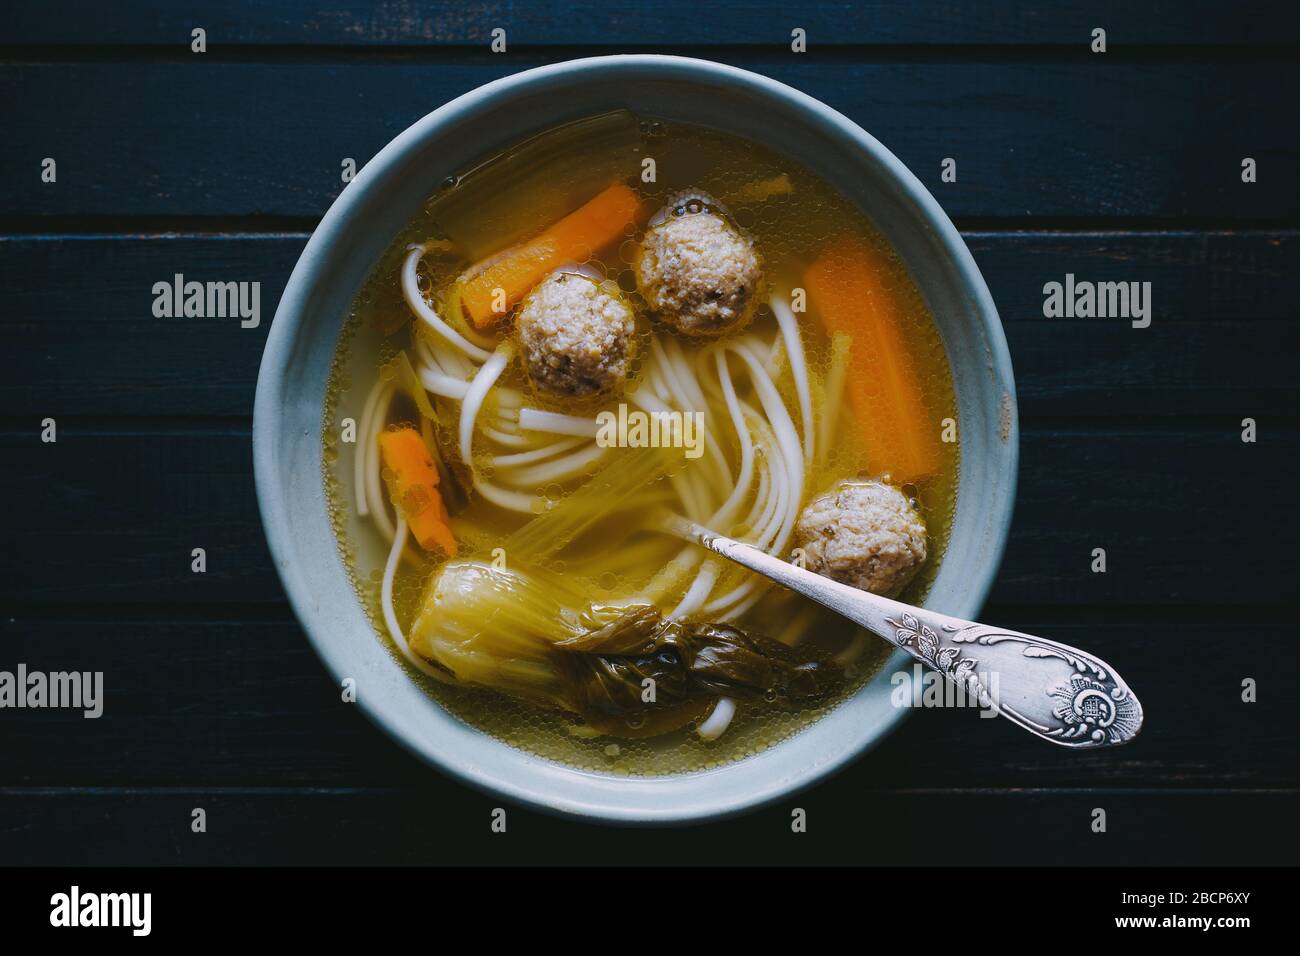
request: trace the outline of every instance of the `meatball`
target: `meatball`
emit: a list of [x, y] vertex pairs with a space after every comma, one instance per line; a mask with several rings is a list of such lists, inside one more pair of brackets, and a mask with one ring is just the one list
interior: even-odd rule
[[906, 496], [896, 487], [877, 480], [843, 481], [829, 492], [813, 500], [802, 512], [796, 526], [796, 544], [804, 550], [806, 568], [843, 583], [886, 597], [896, 597], [913, 578], [926, 557], [927, 532], [924, 524]]
[[724, 215], [721, 206], [705, 193], [691, 192], [674, 195], [653, 219], [643, 238], [635, 263], [638, 286], [649, 308], [680, 332], [698, 336], [715, 336], [744, 326], [752, 316], [762, 267], [752, 241], [738, 230]]
[[577, 397], [612, 391], [625, 381], [633, 349], [636, 322], [632, 309], [621, 297], [606, 290], [596, 280], [580, 273], [556, 272], [539, 284], [523, 301], [517, 319], [517, 329], [528, 374], [538, 388], [552, 394]]

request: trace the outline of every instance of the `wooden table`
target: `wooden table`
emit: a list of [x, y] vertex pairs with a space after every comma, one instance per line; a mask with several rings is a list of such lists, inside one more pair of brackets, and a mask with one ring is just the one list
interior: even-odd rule
[[[4, 144], [0, 151], [0, 339], [3, 343], [0, 669], [104, 671], [105, 714], [0, 709], [0, 862], [261, 863], [426, 862], [1296, 863], [1300, 675], [1297, 649], [1297, 415], [1300, 27], [1294, 3], [1097, 3], [1092, 11], [1048, 13], [1015, 1], [899, 10], [884, 4], [824, 4], [799, 12], [783, 2], [616, 4], [382, 4], [372, 10], [329, 0], [166, 4], [132, 0], [117, 4], [25, 3], [0, 28]], [[622, 51], [675, 52], [731, 62], [786, 82], [846, 113], [906, 161], [958, 224], [993, 291], [1014, 357], [1023, 427], [1020, 493], [1009, 549], [984, 619], [1088, 647], [1115, 664], [1144, 699], [1149, 719], [1140, 741], [1116, 752], [1070, 753], [968, 711], [926, 710], [845, 773], [774, 807], [728, 822], [656, 833], [586, 826], [511, 807], [506, 835], [489, 832], [496, 801], [419, 764], [344, 703], [292, 617], [268, 557], [254, 500], [249, 434], [256, 370], [278, 295], [313, 226], [341, 189], [343, 160], [364, 161], [419, 116], [487, 80], [558, 59]], [[192, 279], [261, 282], [263, 323], [153, 317], [151, 286], [179, 272]], [[1076, 278], [1152, 283], [1153, 323], [1043, 317], [1043, 284]], [[807, 810], [808, 833], [790, 832], [792, 808]], [[957, 159], [957, 183], [940, 182], [943, 158]], [[807, 53], [790, 52], [792, 29], [807, 30]], [[489, 52], [490, 32], [506, 29], [507, 52]], [[1094, 27], [1107, 30], [1107, 53], [1090, 52]], [[191, 573], [194, 547], [207, 549], [207, 573]], [[57, 443], [41, 441], [43, 419], [56, 419]], [[207, 833], [191, 832], [195, 807], [206, 809]], [[193, 28], [205, 29], [207, 52], [191, 52]], [[1256, 160], [1257, 182], [1242, 182], [1244, 157]], [[1089, 569], [1097, 547], [1108, 555], [1104, 575]], [[1244, 418], [1257, 422], [1258, 441], [1242, 442]], [[56, 182], [41, 181], [44, 158], [56, 160]], [[1257, 681], [1257, 702], [1242, 702], [1244, 680]], [[1094, 808], [1106, 810], [1106, 833], [1093, 832]]]

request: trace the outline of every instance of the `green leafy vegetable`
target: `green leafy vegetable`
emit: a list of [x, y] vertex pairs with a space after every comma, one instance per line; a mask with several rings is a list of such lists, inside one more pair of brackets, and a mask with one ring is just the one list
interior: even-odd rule
[[[467, 683], [487, 687], [584, 717], [595, 727], [619, 733], [644, 725], [652, 732], [671, 730], [699, 716], [702, 706], [721, 696], [789, 704], [826, 695], [838, 685], [843, 674], [834, 662], [802, 659], [783, 643], [722, 624], [666, 621], [655, 606], [644, 604], [622, 607], [587, 604], [580, 589], [557, 575], [498, 568], [475, 560], [448, 561], [433, 579], [410, 635], [411, 647]], [[654, 690], [652, 702], [645, 695], [650, 685]]]
[[790, 703], [826, 695], [838, 682], [842, 674], [834, 663], [798, 659], [785, 644], [723, 624], [688, 624], [663, 619], [656, 608], [647, 605], [628, 608], [622, 617], [598, 629], [556, 645], [574, 655], [563, 660], [570, 706], [577, 713], [613, 716], [645, 711], [642, 693], [647, 677], [655, 682], [656, 704], [674, 704], [703, 697], [725, 696]]

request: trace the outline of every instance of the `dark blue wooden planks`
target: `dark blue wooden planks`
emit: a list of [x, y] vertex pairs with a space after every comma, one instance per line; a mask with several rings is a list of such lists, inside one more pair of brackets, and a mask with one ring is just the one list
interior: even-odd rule
[[[1294, 277], [1300, 270], [1300, 240], [1294, 232], [1227, 234], [977, 232], [966, 236], [1003, 318], [1014, 365], [1022, 415], [1112, 417], [1194, 415], [1279, 416], [1300, 412], [1300, 382], [1292, 370], [1300, 339]], [[19, 237], [0, 240], [0, 331], [12, 353], [23, 356], [0, 382], [0, 401], [10, 417], [79, 416], [248, 416], [267, 328], [285, 282], [306, 239], [303, 235]], [[1043, 283], [1063, 280], [1068, 272], [1081, 279], [1152, 282], [1155, 317], [1150, 328], [1137, 331], [1119, 319], [1047, 319], [1042, 316]], [[157, 319], [151, 315], [152, 285], [179, 272], [191, 280], [261, 281], [262, 328], [244, 330], [235, 319]]]
[[[154, 602], [165, 605], [237, 600], [279, 602], [282, 594], [267, 553], [254, 498], [250, 438], [247, 428], [224, 426], [150, 427], [143, 425], [109, 433], [83, 430], [70, 421], [60, 428], [57, 443], [41, 444], [35, 433], [0, 437], [0, 461], [4, 462], [9, 491], [25, 502], [24, 512], [8, 516], [9, 543], [1, 560], [14, 577], [3, 599], [46, 601], [63, 606], [87, 600]], [[198, 546], [207, 550], [207, 573], [191, 573], [191, 551]]]
[[[0, 395], [19, 403], [10, 409], [16, 414], [251, 416], [257, 372], [266, 336], [281, 292], [306, 240], [303, 236], [250, 235], [194, 237], [42, 237], [0, 240], [0, 329], [7, 343], [26, 358], [0, 386]], [[151, 315], [155, 282], [171, 283], [176, 272], [198, 281], [248, 281], [261, 283], [261, 326], [245, 330], [238, 319], [159, 319]]]
[[[1211, 602], [1229, 607], [1281, 606], [1292, 602], [1300, 560], [1293, 546], [1300, 524], [1291, 466], [1300, 452], [1300, 428], [1262, 419], [1258, 444], [1242, 444], [1238, 419], [1226, 415], [1173, 429], [1132, 426], [1063, 424], [1026, 427], [1022, 434], [1020, 482], [1011, 540], [992, 599], [1008, 604], [1115, 608], [1136, 604], [1168, 607]], [[22, 504], [7, 515], [7, 546], [0, 554], [0, 601], [62, 606], [88, 602], [170, 605], [237, 603], [279, 604], [283, 599], [267, 553], [254, 495], [248, 430], [217, 423], [207, 428], [175, 422], [82, 425], [74, 418], [60, 427], [58, 444], [41, 444], [36, 420], [28, 428], [0, 433], [0, 462], [4, 462], [9, 500]], [[191, 549], [207, 549], [207, 573], [190, 572]], [[1108, 573], [1090, 573], [1092, 550], [1107, 549]]]
[[[491, 832], [492, 811], [504, 803], [466, 788], [303, 790], [224, 788], [40, 790], [0, 790], [0, 859], [63, 865], [143, 864], [266, 865], [604, 865], [608, 866], [825, 864], [895, 866], [1071, 865], [1078, 866], [1292, 864], [1300, 848], [1294, 821], [1297, 791], [1178, 790], [893, 790], [877, 779], [870, 787], [824, 786], [739, 819], [695, 827], [620, 829], [594, 827], [507, 806], [507, 835]], [[1108, 811], [1105, 836], [1091, 831], [1092, 810], [1100, 805]], [[791, 835], [791, 810], [806, 810], [807, 833]], [[207, 832], [191, 833], [191, 810], [206, 810]]]
[[358, 46], [487, 44], [492, 28], [505, 28], [511, 44], [627, 46], [789, 44], [793, 27], [807, 30], [810, 50], [847, 44], [995, 45], [1053, 44], [1086, 48], [1093, 27], [1106, 27], [1113, 49], [1131, 45], [1177, 46], [1273, 45], [1295, 42], [1297, 23], [1293, 5], [1279, 0], [1252, 4], [1248, 12], [1208, 0], [1162, 1], [1137, 5], [1116, 0], [1089, 4], [1087, 9], [1014, 0], [975, 4], [950, 3], [818, 2], [792, 6], [779, 0], [748, 0], [724, 5], [687, 3], [625, 4], [578, 0], [559, 9], [541, 4], [445, 0], [424, 3], [384, 2], [363, 6], [338, 0], [294, 0], [176, 3], [141, 0], [96, 7], [57, 0], [17, 7], [7, 19], [4, 42], [11, 46], [135, 44], [188, 47], [192, 27], [206, 28], [210, 51], [233, 45]]
[[[102, 671], [105, 702], [102, 717], [86, 720], [79, 711], [33, 710], [5, 712], [5, 760], [0, 762], [0, 786], [289, 786], [364, 786], [423, 785], [445, 791], [453, 787], [395, 744], [346, 702], [288, 612], [241, 618], [206, 615], [167, 619], [130, 607], [112, 615], [12, 612], [0, 620], [0, 670]], [[1177, 786], [1300, 787], [1300, 771], [1292, 757], [1300, 699], [1289, 691], [1300, 678], [1300, 660], [1290, 649], [1293, 638], [1285, 615], [1203, 610], [1186, 622], [1171, 620], [1168, 612], [1136, 609], [1092, 614], [991, 606], [983, 614], [988, 621], [1086, 647], [1119, 667], [1144, 702], [1149, 722], [1136, 742], [1122, 750], [1079, 752], [1053, 747], [971, 710], [919, 710], [865, 761], [846, 770], [834, 787], [852, 791], [884, 781], [897, 788], [1138, 786], [1155, 778]], [[1250, 675], [1259, 682], [1257, 704], [1240, 702], [1241, 680]], [[1169, 680], [1169, 651], [1176, 647], [1181, 679]], [[1213, 743], [1236, 740], [1231, 748]]]
[[[1176, 863], [1294, 862], [1296, 657], [1290, 649], [1297, 523], [1291, 477], [1298, 448], [1296, 258], [1297, 6], [1276, 0], [1235, 8], [1200, 0], [1050, 9], [1020, 0], [975, 5], [866, 3], [667, 5], [382, 2], [366, 9], [333, 0], [82, 5], [61, 0], [7, 10], [0, 48], [7, 139], [0, 153], [0, 342], [9, 361], [1, 386], [0, 465], [8, 502], [0, 560], [0, 663], [104, 669], [110, 705], [100, 722], [52, 711], [5, 714], [0, 780], [0, 862], [540, 862], [666, 862], [935, 862], [934, 821], [970, 821], [941, 862]], [[558, 58], [623, 50], [682, 52], [733, 62], [789, 82], [841, 109], [896, 150], [962, 226], [1005, 320], [1026, 428], [1015, 530], [988, 620], [1091, 647], [1118, 665], [1149, 706], [1146, 733], [1125, 751], [1079, 755], [1035, 744], [1013, 728], [956, 711], [923, 713], [833, 782], [743, 820], [687, 831], [619, 836], [512, 809], [510, 839], [488, 838], [488, 810], [499, 803], [424, 768], [343, 703], [288, 612], [265, 550], [253, 497], [246, 422], [267, 321], [308, 231], [340, 189], [339, 160], [364, 160], [421, 114], [490, 78]], [[190, 277], [262, 281], [264, 328], [152, 318], [149, 286], [179, 270]], [[1069, 272], [1083, 279], [1152, 281], [1157, 318], [1145, 332], [1112, 321], [1043, 319], [1041, 285]], [[801, 841], [783, 840], [792, 805], [807, 807], [812, 825]], [[41, 446], [36, 423], [50, 413], [60, 419], [60, 445]], [[1087, 828], [1096, 805], [1108, 808], [1111, 840]], [[1238, 422], [1259, 417], [1260, 444], [1241, 445]], [[42, 157], [59, 159], [58, 186], [38, 183]], [[511, 53], [488, 55], [489, 31], [506, 28]], [[208, 548], [208, 575], [189, 573], [189, 548]], [[957, 157], [959, 183], [938, 183], [938, 160]], [[189, 832], [191, 807], [209, 809], [210, 834]], [[1107, 28], [1110, 54], [1086, 52], [1093, 27]], [[1261, 680], [1259, 704], [1240, 703], [1240, 679]], [[794, 26], [808, 30], [809, 54], [786, 53]], [[1260, 182], [1240, 184], [1241, 157], [1260, 161]], [[1107, 547], [1108, 575], [1087, 572], [1094, 546]], [[189, 54], [192, 27], [207, 29], [209, 54]]]
[[[1293, 222], [1300, 216], [1300, 194], [1290, 176], [1300, 159], [1294, 130], [1300, 123], [1300, 102], [1290, 93], [1294, 67], [1285, 63], [1127, 63], [1100, 58], [1081, 64], [934, 63], [870, 65], [847, 61], [828, 68], [793, 55], [759, 58], [727, 57], [814, 95], [845, 113], [886, 144], [931, 188], [950, 215], [961, 217], [1190, 217], [1192, 221]], [[457, 95], [531, 63], [507, 56], [477, 64], [313, 64], [216, 63], [194, 60], [134, 65], [110, 63], [29, 64], [0, 66], [0, 98], [9, 104], [5, 150], [0, 155], [0, 209], [7, 216], [320, 216], [341, 189], [340, 164], [348, 156], [362, 164], [402, 129]], [[947, 156], [958, 160], [958, 183], [940, 184], [940, 161]], [[58, 160], [58, 183], [41, 183], [41, 159]], [[1241, 183], [1242, 157], [1258, 161], [1258, 183]]]

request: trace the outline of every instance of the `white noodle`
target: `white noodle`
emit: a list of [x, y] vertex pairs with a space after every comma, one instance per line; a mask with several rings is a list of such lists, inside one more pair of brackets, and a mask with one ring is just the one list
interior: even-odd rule
[[488, 461], [495, 468], [509, 468], [537, 462], [570, 450], [584, 442], [581, 438], [566, 438], [542, 447], [523, 452], [491, 456]]
[[[650, 396], [662, 402], [668, 401], [668, 392], [661, 369], [657, 364], [651, 362], [645, 375], [645, 383], [649, 388]], [[636, 399], [644, 393], [647, 389], [643, 388], [638, 390], [632, 397]]]
[[669, 617], [675, 619], [683, 618], [694, 613], [703, 603], [712, 589], [719, 575], [721, 569], [718, 563], [710, 558], [704, 562], [702, 568], [691, 586], [676, 607], [670, 612]]
[[663, 351], [668, 363], [668, 368], [674, 375], [681, 390], [689, 400], [693, 410], [709, 413], [709, 407], [700, 385], [698, 376], [694, 372], [682, 351], [680, 343], [675, 338], [669, 338]]
[[[490, 354], [488, 350], [455, 330], [442, 319], [426, 301], [418, 285], [418, 266], [426, 251], [425, 245], [412, 245], [403, 264], [401, 283], [404, 297], [408, 305], [418, 318], [445, 340], [455, 346], [467, 355], [479, 361], [486, 361]], [[482, 345], [490, 347], [491, 341], [475, 336]]]
[[422, 365], [428, 366], [432, 370], [439, 373], [446, 373], [443, 365], [425, 338], [417, 332], [413, 337], [415, 341], [415, 349], [417, 357]]
[[488, 501], [500, 507], [523, 514], [536, 515], [540, 513], [537, 506], [539, 499], [534, 495], [530, 495], [501, 488], [482, 478], [475, 477], [473, 487]]
[[693, 545], [687, 545], [677, 552], [664, 568], [659, 571], [647, 585], [642, 599], [655, 604], [679, 578], [688, 573], [704, 558], [704, 551]]
[[424, 388], [428, 391], [438, 396], [459, 401], [463, 399], [469, 387], [468, 382], [447, 374], [422, 366], [416, 371]]
[[[417, 369], [417, 374], [426, 390], [438, 396], [458, 401], [463, 400], [471, 382], [426, 366]], [[517, 420], [519, 415], [519, 406], [523, 395], [517, 390], [503, 387], [497, 390], [496, 395], [499, 407], [498, 415], [509, 420]]]
[[779, 335], [774, 337], [772, 342], [768, 347], [768, 355], [764, 365], [765, 370], [769, 376], [775, 379], [779, 376], [782, 363], [783, 351], [782, 349], [783, 341]]
[[767, 420], [754, 412], [753, 424], [763, 451], [762, 459], [768, 479], [767, 494], [761, 509], [748, 523], [751, 530], [745, 541], [757, 547], [765, 548], [777, 533], [787, 494], [789, 476], [784, 464], [784, 457]]
[[722, 391], [740, 447], [740, 472], [731, 495], [711, 518], [711, 527], [716, 528], [730, 523], [741, 503], [750, 490], [754, 469], [754, 456], [752, 439], [746, 425], [724, 355], [720, 352], [714, 355]]
[[752, 608], [756, 602], [763, 598], [767, 590], [772, 585], [765, 579], [752, 577], [743, 590], [747, 594], [743, 599], [726, 611], [719, 615], [721, 622], [725, 623], [733, 621], [742, 616]]
[[735, 703], [729, 698], [724, 697], [719, 699], [712, 712], [697, 728], [697, 733], [700, 738], [707, 741], [716, 740], [727, 729], [735, 714], [736, 710]]
[[713, 437], [712, 415], [699, 384], [698, 378], [687, 363], [675, 340], [668, 338], [666, 346], [656, 337], [651, 344], [652, 357], [661, 364], [672, 405], [683, 414], [700, 413], [704, 426], [701, 433], [706, 454], [703, 464], [712, 470], [711, 483], [706, 488], [720, 489], [729, 486], [732, 481], [730, 470], [718, 444]]
[[[728, 347], [742, 358], [749, 368], [750, 376], [776, 438], [775, 446], [767, 449], [768, 456], [773, 460], [772, 476], [777, 506], [752, 544], [774, 554], [782, 553], [794, 526], [802, 499], [803, 471], [802, 453], [794, 426], [774, 384], [767, 376], [760, 359], [744, 346], [734, 345]], [[760, 596], [767, 583], [751, 575], [746, 581], [730, 592], [708, 603], [703, 610], [707, 613], [717, 612], [747, 598], [746, 610]]]
[[774, 554], [782, 551], [793, 529], [802, 500], [804, 474], [802, 453], [797, 433], [790, 417], [773, 382], [767, 378], [757, 357], [751, 352], [743, 348], [736, 350], [750, 367], [754, 384], [762, 405], [775, 434], [784, 459], [789, 482], [786, 513], [779, 535], [774, 543]]
[[746, 529], [753, 529], [759, 521], [759, 516], [763, 514], [771, 495], [771, 480], [770, 471], [764, 461], [756, 470], [758, 475], [758, 486], [750, 513], [740, 522]]
[[772, 446], [775, 442], [770, 437], [770, 431], [765, 431], [765, 423], [761, 422], [759, 414], [743, 400], [740, 404], [746, 422], [752, 423], [751, 433], [755, 441], [755, 470], [758, 477], [758, 488], [746, 515], [739, 523], [751, 533], [761, 524], [760, 516], [766, 513], [772, 485], [770, 470], [770, 461], [765, 449]]
[[522, 406], [519, 411], [519, 422], [521, 429], [528, 431], [537, 431], [588, 438], [594, 438], [597, 434], [599, 427], [597, 419], [551, 412]]
[[369, 510], [366, 494], [366, 468], [369, 446], [374, 440], [371, 434], [371, 424], [380, 395], [386, 384], [381, 378], [375, 382], [367, 396], [357, 427], [356, 444], [354, 450], [354, 484], [356, 495], [356, 509], [359, 516], [368, 516]]
[[396, 390], [395, 384], [384, 382], [370, 425], [370, 436], [364, 451], [366, 457], [365, 472], [365, 490], [369, 512], [387, 541], [392, 541], [395, 535], [395, 528], [385, 506], [388, 497], [384, 492], [381, 468], [378, 435], [385, 426], [389, 407]]
[[[694, 503], [688, 507], [689, 513], [693, 520], [702, 521], [709, 512], [706, 489], [703, 502], [698, 495], [698, 484], [688, 482], [686, 475], [695, 477], [697, 472], [675, 473], [670, 479], [682, 500], [684, 505], [689, 501]], [[672, 406], [644, 389], [639, 389], [626, 396], [644, 411], [653, 416], [674, 413]], [[724, 462], [719, 464], [720, 485], [724, 486], [731, 481], [729, 473]], [[710, 450], [720, 458], [721, 454], [715, 443], [706, 442], [706, 450]]]
[[397, 565], [406, 543], [407, 533], [407, 525], [404, 517], [399, 516], [392, 545], [386, 562], [381, 585], [381, 606], [385, 622], [394, 643], [411, 664], [423, 673], [445, 683], [454, 683], [453, 678], [431, 665], [412, 650], [397, 620], [392, 597], [394, 579]]
[[508, 340], [501, 343], [484, 364], [471, 382], [463, 400], [459, 424], [459, 450], [463, 461], [472, 468], [472, 440], [475, 421], [488, 393], [507, 366], [514, 353], [513, 343]]
[[[499, 444], [510, 448], [529, 449], [537, 446], [538, 440], [534, 436], [511, 433], [489, 425], [480, 423], [479, 428], [484, 436]], [[503, 425], [509, 424], [498, 419], [498, 424]]]
[[813, 422], [811, 394], [804, 352], [797, 320], [786, 301], [781, 297], [773, 296], [770, 305], [777, 319], [789, 358], [802, 418], [805, 464], [812, 460], [815, 434]]
[[695, 521], [703, 521], [705, 517], [705, 506], [698, 496], [698, 489], [696, 483], [691, 480], [693, 474], [679, 471], [669, 475], [670, 481], [688, 517]]
[[661, 375], [669, 396], [669, 400], [683, 410], [691, 409], [691, 405], [684, 394], [684, 390], [677, 377], [677, 371], [668, 356], [665, 347], [659, 338], [655, 337], [651, 341], [651, 356], [656, 368]]
[[508, 476], [509, 483], [517, 487], [537, 487], [550, 483], [560, 483], [571, 479], [581, 474], [611, 449], [594, 444], [590, 444], [579, 450], [554, 461], [546, 462], [519, 469]]

